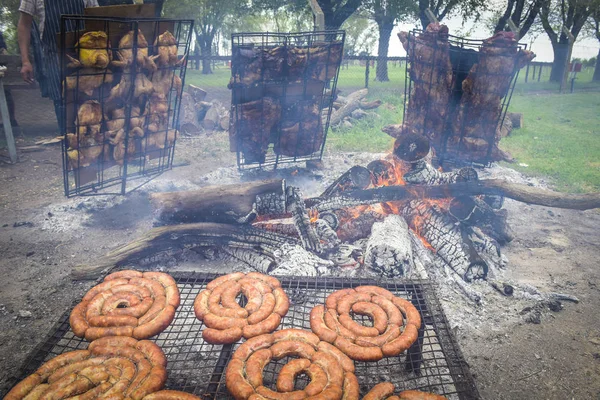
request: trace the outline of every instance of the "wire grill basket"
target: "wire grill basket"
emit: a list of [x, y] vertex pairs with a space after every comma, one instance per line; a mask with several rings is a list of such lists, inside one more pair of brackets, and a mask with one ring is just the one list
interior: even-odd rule
[[63, 162], [64, 190], [66, 196], [97, 194], [124, 194], [136, 187], [127, 183], [135, 178], [149, 180], [171, 167], [173, 162], [182, 90], [185, 80], [185, 56], [188, 52], [193, 28], [193, 20], [146, 18], [134, 19], [128, 18], [78, 16], [62, 16], [59, 49], [61, 80], [61, 133], [63, 137]]
[[437, 161], [441, 164], [457, 165], [472, 164], [486, 165], [499, 158], [497, 147], [499, 129], [502, 125], [512, 96], [519, 70], [523, 65], [525, 45], [515, 41], [495, 40], [476, 40], [449, 35], [442, 30], [435, 32], [414, 30], [408, 33], [406, 44], [407, 52], [407, 68], [405, 78], [405, 99], [403, 119], [405, 131], [426, 136], [431, 140]]
[[231, 150], [236, 152], [239, 169], [271, 167], [277, 168], [278, 164], [321, 159], [327, 134], [342, 56], [345, 35], [344, 31], [324, 31], [281, 34], [273, 33], [241, 33], [232, 35], [232, 77], [229, 84], [232, 94], [230, 137]]

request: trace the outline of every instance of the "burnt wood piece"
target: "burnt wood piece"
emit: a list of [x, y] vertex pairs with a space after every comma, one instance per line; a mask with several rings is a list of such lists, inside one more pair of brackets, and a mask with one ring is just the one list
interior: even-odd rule
[[403, 124], [406, 131], [422, 134], [432, 141], [433, 147], [439, 150], [441, 146], [449, 105], [452, 88], [452, 67], [450, 57], [447, 26], [436, 23], [428, 24], [425, 32], [411, 36], [406, 32], [400, 32], [398, 36], [407, 54], [409, 62], [408, 71], [412, 82], [411, 91]]
[[453, 271], [466, 281], [470, 281], [474, 279], [486, 279], [488, 268], [486, 262], [479, 256], [469, 238], [437, 204], [426, 201], [412, 200], [401, 210], [409, 225], [414, 231], [428, 242], [435, 251]]
[[[468, 226], [478, 226], [488, 235], [501, 244], [506, 244], [514, 239], [514, 233], [507, 223], [507, 210], [494, 210], [485, 200], [478, 197], [464, 196], [451, 199], [449, 210], [449, 214], [458, 221]], [[487, 196], [486, 197], [492, 198], [495, 196]]]
[[394, 124], [385, 126], [381, 129], [383, 132], [396, 139], [401, 138], [404, 131], [403, 126], [402, 124]]
[[346, 97], [346, 103], [341, 107], [337, 110], [333, 111], [330, 118], [330, 125], [334, 126], [342, 122], [343, 119], [354, 111], [359, 108], [362, 100], [368, 93], [368, 89], [364, 88], [366, 89], [361, 89], [350, 94]]
[[412, 170], [404, 174], [403, 178], [405, 182], [413, 184], [439, 185], [460, 182], [476, 181], [478, 177], [476, 170], [471, 167], [465, 167], [452, 171], [446, 172], [442, 172], [436, 169], [429, 163], [425, 161], [417, 161], [413, 166]]
[[314, 223], [316, 233], [323, 247], [324, 251], [329, 252], [339, 246], [341, 242], [338, 237], [334, 229], [330, 226], [328, 222], [322, 219], [317, 219]]
[[366, 267], [385, 277], [393, 278], [396, 277], [411, 277], [412, 273], [415, 268], [413, 256], [413, 252], [412, 241], [407, 223], [404, 218], [398, 215], [393, 214], [388, 216], [381, 222], [375, 222], [372, 227], [371, 231], [371, 235], [368, 240], [365, 253], [364, 262]]
[[298, 238], [298, 232], [291, 219], [287, 218], [288, 219], [272, 219], [255, 222], [252, 225], [253, 227], [275, 233], [279, 234], [293, 237]]
[[281, 107], [278, 101], [270, 97], [264, 97], [260, 99], [232, 106], [230, 130], [229, 129], [230, 151], [242, 151], [245, 163], [263, 163], [266, 157], [267, 149], [271, 139], [271, 129], [280, 121], [281, 113]]
[[534, 58], [535, 54], [529, 51], [519, 49], [518, 44], [511, 32], [498, 32], [492, 37], [484, 41], [479, 53], [479, 60], [471, 69], [467, 77], [462, 84], [463, 92], [452, 129], [452, 135], [447, 141], [446, 147], [448, 152], [470, 160], [489, 159], [500, 160], [502, 155], [497, 148], [499, 137], [497, 127], [502, 109], [501, 105], [502, 99], [508, 93], [514, 72], [519, 69]]
[[263, 254], [272, 254], [287, 242], [293, 245], [300, 244], [296, 239], [246, 226], [212, 223], [192, 223], [188, 224], [158, 227], [149, 230], [136, 240], [116, 248], [92, 264], [75, 266], [72, 270], [71, 277], [75, 280], [89, 280], [96, 279], [116, 267], [127, 264], [166, 250], [188, 246], [225, 246], [252, 249]]
[[305, 249], [319, 255], [323, 250], [319, 239], [313, 226], [311, 225], [310, 220], [304, 201], [301, 196], [299, 189], [292, 187], [286, 188], [287, 202], [286, 200], [287, 208], [292, 216], [293, 223], [297, 230], [302, 244]]
[[400, 137], [395, 141], [393, 153], [395, 157], [399, 158], [401, 160], [409, 162], [414, 162], [431, 158], [431, 150], [430, 141], [425, 137], [421, 135], [412, 133], [408, 133]]
[[274, 254], [276, 262], [275, 267], [267, 272], [273, 275], [302, 276], [316, 276], [329, 274], [332, 269], [335, 265], [332, 261], [323, 259], [299, 245], [283, 244]]
[[330, 185], [327, 188], [320, 196], [323, 198], [331, 197], [347, 190], [362, 189], [366, 189], [371, 183], [371, 174], [370, 169], [357, 165], [352, 167], [341, 175]]
[[154, 193], [150, 195], [150, 201], [154, 208], [157, 221], [160, 225], [176, 223], [203, 222], [239, 223], [244, 221], [248, 215], [254, 212], [259, 215], [281, 214], [285, 213], [285, 181], [279, 179], [228, 185], [222, 185], [208, 186], [197, 190], [174, 192]]
[[257, 271], [261, 273], [266, 273], [276, 267], [276, 263], [273, 257], [252, 249], [236, 248], [234, 247], [222, 246], [221, 251], [233, 259], [244, 263], [255, 269]]
[[347, 191], [337, 196], [325, 199], [319, 198], [307, 199], [306, 203], [308, 207], [314, 208], [320, 212], [348, 207], [394, 201], [408, 200], [422, 198], [451, 198], [461, 196], [490, 195], [499, 195], [526, 203], [550, 207], [583, 210], [600, 208], [600, 193], [576, 194], [561, 193], [498, 179], [483, 180], [462, 182], [434, 186], [420, 185], [386, 186], [372, 189]]

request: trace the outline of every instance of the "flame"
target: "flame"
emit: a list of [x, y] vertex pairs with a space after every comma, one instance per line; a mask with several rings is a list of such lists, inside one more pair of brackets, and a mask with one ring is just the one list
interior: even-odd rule
[[308, 211], [308, 215], [310, 219], [310, 223], [313, 224], [316, 222], [319, 217], [319, 213], [317, 209], [309, 209]]

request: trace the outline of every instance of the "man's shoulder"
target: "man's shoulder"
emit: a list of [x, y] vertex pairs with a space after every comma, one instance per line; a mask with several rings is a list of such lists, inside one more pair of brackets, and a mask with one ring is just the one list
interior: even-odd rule
[[44, 0], [21, 0], [20, 2], [19, 11], [29, 14], [33, 16], [39, 16], [40, 13], [43, 13], [44, 7]]

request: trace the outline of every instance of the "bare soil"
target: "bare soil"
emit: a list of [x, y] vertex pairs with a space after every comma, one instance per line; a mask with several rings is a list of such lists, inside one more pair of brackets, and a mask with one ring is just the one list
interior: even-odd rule
[[[142, 188], [124, 197], [107, 196], [67, 199], [63, 196], [60, 146], [48, 146], [44, 151], [26, 154], [17, 165], [0, 164], [0, 277], [0, 395], [15, 384], [19, 368], [31, 350], [44, 338], [60, 316], [92, 286], [92, 282], [72, 282], [69, 275], [72, 266], [91, 262], [115, 246], [131, 240], [152, 226], [152, 211], [148, 201], [148, 192], [201, 186], [214, 181], [228, 183], [240, 179], [234, 169], [235, 157], [224, 150], [225, 134], [178, 141], [175, 162], [178, 166]], [[511, 223], [517, 238], [503, 249], [510, 261], [507, 273], [512, 280], [533, 285], [543, 290], [574, 294], [581, 300], [579, 304], [563, 303], [564, 308], [557, 312], [543, 309], [540, 324], [527, 323], [522, 315], [522, 303], [497, 295], [486, 300], [483, 306], [459, 307], [454, 295], [441, 291], [441, 299], [482, 397], [486, 399], [583, 399], [600, 398], [600, 323], [597, 310], [600, 303], [600, 272], [597, 267], [600, 256], [600, 214], [595, 210], [583, 212], [548, 208], [507, 201]], [[363, 164], [360, 156], [345, 155], [339, 169], [346, 169], [354, 163]], [[31, 144], [35, 138], [27, 135], [20, 144]], [[339, 155], [329, 157], [339, 163]]]

